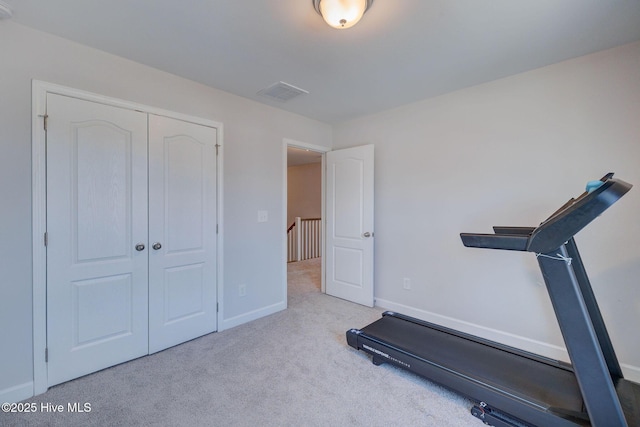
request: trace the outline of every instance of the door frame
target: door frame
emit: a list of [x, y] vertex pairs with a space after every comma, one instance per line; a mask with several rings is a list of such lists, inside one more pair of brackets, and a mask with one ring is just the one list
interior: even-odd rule
[[321, 292], [325, 293], [326, 289], [325, 284], [325, 241], [324, 237], [325, 221], [325, 154], [333, 149], [329, 147], [311, 144], [290, 139], [284, 138], [282, 146], [283, 172], [283, 196], [282, 223], [281, 230], [285, 230], [283, 237], [283, 250], [281, 263], [283, 270], [283, 289], [285, 297], [285, 307], [287, 304], [287, 281], [288, 277], [287, 270], [287, 235], [286, 231], [288, 226], [287, 219], [288, 195], [288, 173], [287, 150], [288, 147], [298, 148], [317, 152], [321, 154], [321, 227], [322, 231], [321, 264]]
[[223, 236], [223, 124], [212, 120], [187, 115], [105, 96], [94, 93], [33, 79], [32, 84], [32, 256], [33, 340], [33, 395], [44, 393], [48, 389], [47, 366], [45, 359], [45, 353], [47, 346], [46, 264], [47, 254], [44, 239], [46, 228], [46, 133], [44, 129], [45, 122], [47, 93], [57, 94], [126, 109], [139, 111], [149, 114], [159, 115], [218, 129], [216, 142], [218, 148], [216, 186], [217, 216], [218, 233], [216, 237], [217, 253], [216, 265], [217, 299], [219, 306], [217, 317], [217, 331], [222, 330], [224, 316], [223, 315]]

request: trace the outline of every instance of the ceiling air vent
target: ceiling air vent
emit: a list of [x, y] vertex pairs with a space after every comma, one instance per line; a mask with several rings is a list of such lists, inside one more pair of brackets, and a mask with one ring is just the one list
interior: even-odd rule
[[280, 82], [275, 83], [268, 87], [259, 91], [257, 94], [264, 97], [281, 102], [286, 102], [293, 98], [303, 94], [308, 94], [309, 92], [284, 82], [280, 81]]

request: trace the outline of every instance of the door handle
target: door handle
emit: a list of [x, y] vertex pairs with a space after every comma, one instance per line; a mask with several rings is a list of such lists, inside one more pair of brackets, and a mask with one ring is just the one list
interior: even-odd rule
[[143, 251], [145, 249], [145, 245], [142, 243], [140, 243], [136, 245], [135, 248], [138, 251]]
[[368, 238], [373, 236], [373, 233], [368, 232], [364, 232], [362, 236], [365, 238]]
[[154, 250], [158, 250], [161, 249], [162, 246], [161, 243], [157, 242], [153, 244], [152, 247]]

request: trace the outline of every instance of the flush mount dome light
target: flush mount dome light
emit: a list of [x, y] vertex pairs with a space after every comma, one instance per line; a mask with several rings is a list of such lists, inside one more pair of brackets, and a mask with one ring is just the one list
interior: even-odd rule
[[374, 0], [312, 0], [315, 9], [323, 18], [327, 24], [334, 28], [341, 29], [349, 28], [355, 25], [362, 17], [365, 12], [369, 9]]

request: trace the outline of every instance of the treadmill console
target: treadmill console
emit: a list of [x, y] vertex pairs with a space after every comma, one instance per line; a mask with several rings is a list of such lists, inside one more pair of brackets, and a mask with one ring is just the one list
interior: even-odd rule
[[[585, 192], [575, 199], [571, 199], [544, 221], [537, 228], [515, 227], [494, 227], [495, 234], [460, 233], [464, 245], [470, 247], [526, 251], [537, 253], [546, 253], [551, 252], [561, 246], [607, 209], [631, 189], [632, 185], [620, 180], [613, 178], [613, 173], [609, 173], [598, 181], [589, 183]], [[510, 231], [521, 228], [520, 233]], [[503, 230], [510, 230], [506, 233], [499, 231]]]

